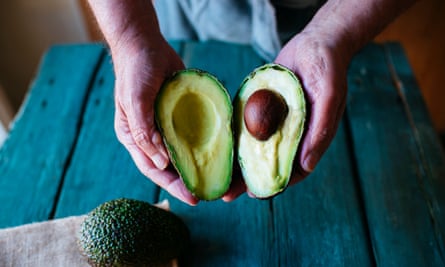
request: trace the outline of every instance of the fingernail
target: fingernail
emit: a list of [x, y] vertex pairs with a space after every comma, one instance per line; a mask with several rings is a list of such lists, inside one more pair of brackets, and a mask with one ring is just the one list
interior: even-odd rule
[[168, 158], [168, 156], [165, 148], [163, 144], [162, 138], [159, 132], [155, 132], [152, 136], [152, 138], [151, 140], [153, 145], [155, 146], [158, 151], [163, 157]]
[[158, 151], [159, 150], [163, 157], [168, 159], [168, 154], [165, 148], [164, 149], [164, 145], [163, 147], [162, 145], [158, 147]]
[[316, 152], [311, 152], [305, 159], [303, 162], [303, 169], [307, 172], [312, 172], [315, 168], [320, 158], [319, 154]]
[[162, 170], [166, 168], [168, 165], [168, 159], [160, 153], [156, 153], [158, 154], [153, 155], [151, 159], [152, 159], [153, 163], [155, 164], [157, 168]]
[[152, 142], [159, 151], [163, 151], [165, 150], [164, 147], [161, 135], [157, 132], [155, 132], [152, 137]]
[[181, 186], [183, 187], [180, 187], [180, 199], [184, 202], [191, 206], [195, 206], [199, 203], [199, 199], [198, 199], [191, 194], [187, 189], [185, 186]]

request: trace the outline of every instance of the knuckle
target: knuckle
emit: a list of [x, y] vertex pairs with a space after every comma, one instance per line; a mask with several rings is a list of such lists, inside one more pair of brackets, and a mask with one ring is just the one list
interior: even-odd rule
[[117, 139], [121, 144], [125, 145], [132, 142], [128, 139], [128, 135], [125, 131], [125, 129], [121, 129], [123, 128], [118, 126], [120, 125], [115, 124], [115, 132]]
[[149, 142], [149, 138], [146, 130], [142, 128], [137, 128], [132, 131], [132, 135], [135, 142], [138, 146], [142, 146], [142, 147], [146, 146]]

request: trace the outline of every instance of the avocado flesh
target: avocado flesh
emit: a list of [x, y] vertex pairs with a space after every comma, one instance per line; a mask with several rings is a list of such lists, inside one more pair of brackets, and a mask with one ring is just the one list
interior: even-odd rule
[[[296, 154], [303, 130], [306, 112], [304, 96], [302, 88], [296, 76], [289, 70], [282, 66], [275, 64], [267, 64], [254, 70], [243, 82], [234, 103], [235, 109], [235, 123], [238, 155], [238, 159], [243, 175], [245, 181], [249, 191], [259, 198], [268, 198], [284, 190], [288, 184], [290, 179], [294, 158]], [[273, 135], [268, 139], [264, 141], [258, 140], [250, 134], [245, 125], [243, 119], [245, 106], [249, 96], [257, 90], [265, 88], [276, 92], [283, 96], [288, 107], [288, 113], [283, 123]]]
[[162, 134], [173, 164], [179, 173], [189, 191], [198, 198], [204, 200], [211, 200], [219, 198], [227, 191], [231, 181], [233, 158], [233, 136], [231, 122], [233, 113], [230, 98], [226, 90], [220, 82], [210, 74], [199, 70], [189, 69], [177, 73], [163, 85], [156, 101], [156, 119]]

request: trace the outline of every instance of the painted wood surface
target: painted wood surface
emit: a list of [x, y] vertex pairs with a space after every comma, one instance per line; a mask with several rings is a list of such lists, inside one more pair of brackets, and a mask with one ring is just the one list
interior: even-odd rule
[[61, 181], [63, 180], [64, 171], [79, 133], [79, 123], [82, 117], [84, 103], [91, 81], [96, 73], [96, 67], [101, 60], [104, 52], [102, 46], [88, 45], [87, 46], [53, 47], [44, 58], [40, 66], [39, 73], [32, 85], [26, 102], [12, 128], [8, 138], [0, 151], [0, 200], [2, 204], [0, 208], [0, 227], [5, 227], [46, 220], [51, 216]]
[[[357, 55], [351, 66], [348, 79], [349, 86], [348, 105], [335, 139], [315, 171], [304, 181], [288, 189], [277, 197], [267, 200], [252, 199], [245, 195], [230, 204], [222, 201], [202, 202], [196, 207], [191, 207], [173, 198], [139, 173], [126, 150], [117, 141], [113, 128], [114, 107], [113, 98], [114, 77], [110, 58], [103, 46], [97, 45], [54, 47], [46, 55], [24, 109], [15, 124], [10, 137], [0, 152], [0, 199], [6, 203], [0, 210], [0, 228], [53, 218], [83, 214], [105, 201], [119, 197], [129, 197], [145, 200], [152, 203], [166, 198], [170, 200], [172, 211], [184, 219], [192, 232], [192, 250], [186, 261], [188, 266], [444, 266], [445, 196], [444, 176], [445, 160], [411, 71], [401, 48], [396, 45], [389, 44], [383, 46], [371, 45]], [[203, 43], [189, 43], [171, 42], [188, 67], [201, 68], [217, 76], [229, 90], [232, 98], [246, 75], [254, 68], [264, 63], [250, 47], [213, 42]]]
[[78, 140], [64, 178], [63, 188], [60, 195], [60, 200], [57, 204], [55, 216], [59, 218], [75, 214], [79, 215], [86, 213], [105, 201], [123, 197], [140, 199], [152, 203], [156, 201], [159, 189], [138, 171], [129, 154], [117, 140], [114, 130], [114, 76], [110, 57], [107, 55], [102, 61], [91, 88], [83, 117], [81, 122], [82, 126], [78, 136]]
[[[369, 46], [367, 50], [357, 55], [351, 68], [349, 101], [347, 105], [347, 115], [350, 122], [351, 134], [358, 173], [363, 194], [371, 239], [377, 263], [386, 266], [442, 266], [445, 262], [443, 233], [445, 229], [443, 218], [445, 210], [444, 193], [445, 188], [439, 184], [439, 178], [443, 183], [443, 168], [444, 161], [439, 152], [440, 146], [437, 141], [436, 147], [429, 147], [431, 151], [424, 151], [425, 133], [420, 136], [413, 114], [424, 113], [424, 105], [420, 102], [414, 105], [415, 98], [420, 99], [413, 81], [405, 88], [401, 77], [405, 78], [406, 72], [398, 74], [394, 64], [402, 52], [399, 48], [392, 46], [388, 48], [381, 46]], [[427, 165], [431, 160], [442, 164], [434, 165]], [[429, 124], [429, 120], [424, 116], [424, 124]], [[396, 62], [399, 68], [401, 62]], [[429, 127], [429, 134], [433, 130]], [[426, 146], [431, 140], [426, 141]]]

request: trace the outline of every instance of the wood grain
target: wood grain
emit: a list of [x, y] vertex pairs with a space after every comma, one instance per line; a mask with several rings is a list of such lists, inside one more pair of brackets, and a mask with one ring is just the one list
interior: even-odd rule
[[[350, 92], [347, 113], [350, 121], [353, 145], [365, 206], [374, 254], [378, 265], [387, 266], [439, 266], [444, 264], [443, 211], [445, 204], [443, 197], [424, 190], [438, 184], [428, 185], [432, 180], [441, 178], [423, 172], [423, 161], [418, 159], [421, 155], [410, 120], [393, 79], [386, 52], [395, 53], [393, 60], [398, 60], [401, 50], [386, 50], [381, 46], [370, 46], [355, 58], [349, 77]], [[406, 73], [401, 72], [399, 77], [412, 76], [412, 72]], [[412, 105], [413, 113], [419, 105]], [[434, 209], [430, 208], [433, 202]], [[429, 156], [427, 151], [424, 156]]]
[[51, 215], [54, 203], [57, 199], [59, 185], [62, 180], [65, 167], [80, 129], [78, 124], [82, 117], [83, 105], [91, 81], [94, 77], [97, 65], [103, 54], [103, 47], [94, 45], [75, 45], [68, 48], [61, 46], [55, 46], [48, 51], [41, 64], [39, 73], [26, 100], [28, 104], [23, 107], [17, 119], [13, 125], [9, 136], [0, 151], [0, 200], [3, 204], [0, 213], [0, 227], [13, 226], [31, 222], [47, 220]]
[[127, 151], [117, 140], [114, 130], [114, 96], [113, 92], [115, 80], [110, 56], [105, 56], [96, 75], [86, 102], [86, 107], [81, 122], [81, 128], [72, 157], [65, 176], [63, 187], [56, 211], [55, 217], [63, 217], [75, 214], [85, 214], [103, 202], [122, 197], [133, 198], [147, 201], [153, 203], [157, 198], [159, 191], [158, 187], [139, 172]]
[[445, 105], [443, 104], [445, 100], [445, 90], [443, 90], [442, 81], [445, 74], [445, 35], [445, 1], [441, 0], [425, 0], [419, 1], [387, 27], [382, 33], [377, 36], [375, 40], [382, 43], [390, 41], [396, 41], [401, 43], [405, 49], [406, 54], [414, 73], [436, 130], [445, 133]]
[[288, 188], [286, 192], [273, 200], [273, 212], [277, 249], [280, 261], [280, 266], [374, 266], [375, 262], [368, 230], [368, 226], [354, 161], [351, 154], [350, 139], [347, 126], [343, 120], [331, 145], [314, 172], [303, 181], [296, 185]]

